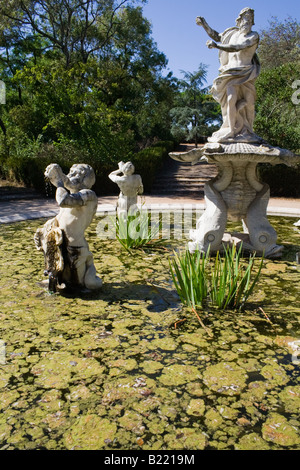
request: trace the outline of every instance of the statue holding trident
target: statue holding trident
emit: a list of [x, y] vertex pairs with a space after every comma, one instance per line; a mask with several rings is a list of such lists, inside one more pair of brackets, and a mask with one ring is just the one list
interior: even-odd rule
[[259, 36], [257, 32], [251, 31], [254, 24], [254, 10], [245, 7], [240, 13], [236, 21], [236, 27], [232, 27], [226, 30], [222, 33], [218, 33], [211, 28], [203, 17], [197, 17], [196, 22], [198, 25], [203, 27], [212, 40], [207, 41], [206, 45], [211, 49], [216, 48], [220, 51], [219, 56], [220, 64], [219, 75], [214, 81], [212, 88], [212, 94], [215, 100], [220, 103], [222, 112], [223, 124], [219, 131], [215, 132], [207, 141], [212, 142], [261, 142], [260, 138], [253, 133], [253, 125], [255, 114], [255, 102], [256, 98], [255, 81], [259, 74], [260, 70], [260, 65], [256, 52], [259, 42]]

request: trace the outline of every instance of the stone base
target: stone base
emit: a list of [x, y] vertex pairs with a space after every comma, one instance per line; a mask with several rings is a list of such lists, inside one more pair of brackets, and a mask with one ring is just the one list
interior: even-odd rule
[[[242, 233], [232, 232], [234, 233], [224, 233], [222, 240], [217, 250], [214, 250], [213, 253], [217, 251], [224, 253], [224, 247], [229, 247], [236, 246], [238, 250], [242, 246], [243, 254], [246, 255], [254, 254], [270, 259], [276, 259], [281, 258], [284, 247], [283, 246], [274, 244], [273, 246], [269, 246], [267, 252], [255, 249], [255, 247], [251, 244], [250, 239], [248, 234]], [[198, 241], [192, 241], [188, 243], [189, 252], [193, 253], [198, 250], [203, 251], [197, 242]]]
[[300, 162], [300, 155], [296, 155], [292, 152], [286, 149], [282, 149], [278, 147], [274, 147], [263, 141], [258, 143], [248, 142], [238, 142], [228, 142], [224, 143], [220, 142], [207, 142], [204, 146], [193, 149], [187, 152], [173, 152], [168, 155], [173, 159], [182, 162], [189, 162], [193, 165], [202, 160], [208, 161], [210, 163], [217, 163], [231, 156], [231, 160], [242, 160], [254, 161], [257, 163], [284, 164], [288, 166], [293, 166]]
[[251, 133], [246, 131], [246, 132], [231, 136], [229, 129], [220, 129], [219, 131], [215, 132], [212, 136], [208, 138], [208, 142], [211, 143], [231, 143], [231, 142], [235, 143], [240, 142], [244, 143], [245, 142], [255, 144], [260, 144], [264, 142], [262, 138], [254, 133], [252, 131]]
[[[184, 153], [171, 153], [170, 156], [176, 160], [183, 161], [188, 161], [194, 164], [201, 160], [205, 160], [210, 163], [214, 163], [218, 168], [218, 175], [205, 185], [205, 197], [207, 209], [197, 222], [196, 230], [190, 232], [191, 241], [189, 245], [190, 251], [200, 250], [206, 253], [209, 247], [211, 254], [223, 249], [223, 243], [229, 245], [243, 243], [244, 248], [250, 252], [255, 252], [268, 258], [277, 258], [281, 256], [283, 247], [276, 244], [277, 238], [276, 232], [267, 219], [267, 208], [270, 195], [269, 186], [259, 181], [256, 172], [257, 164], [263, 162], [274, 164], [282, 163], [292, 166], [300, 161], [300, 157], [287, 150], [273, 147], [265, 143], [239, 142], [209, 142], [203, 147]], [[228, 220], [243, 222], [244, 233], [238, 234], [224, 234]]]

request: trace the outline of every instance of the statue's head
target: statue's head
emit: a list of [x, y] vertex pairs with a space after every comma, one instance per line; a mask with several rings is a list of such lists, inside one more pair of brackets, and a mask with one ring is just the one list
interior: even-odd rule
[[237, 27], [240, 27], [243, 21], [247, 20], [250, 24], [250, 26], [253, 26], [255, 24], [254, 21], [254, 10], [248, 7], [247, 7], [242, 10], [241, 11], [237, 19], [236, 18], [236, 23]]
[[94, 170], [90, 165], [86, 164], [74, 164], [70, 169], [69, 173], [66, 178], [68, 179], [65, 183], [65, 187], [74, 193], [83, 189], [90, 189], [94, 185], [96, 180]]
[[127, 162], [122, 165], [122, 171], [124, 175], [129, 176], [134, 174], [135, 170], [135, 168], [132, 162]]

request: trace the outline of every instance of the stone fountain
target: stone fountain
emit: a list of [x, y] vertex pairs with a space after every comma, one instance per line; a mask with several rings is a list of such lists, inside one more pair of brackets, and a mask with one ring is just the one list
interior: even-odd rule
[[[219, 33], [213, 30], [203, 17], [197, 17], [196, 23], [203, 27], [212, 40], [207, 41], [208, 48], [218, 48], [220, 63], [219, 76], [214, 81], [212, 88], [213, 97], [221, 106], [223, 121], [222, 127], [209, 138], [205, 146], [182, 153], [169, 153], [173, 159], [195, 164], [201, 160], [216, 164], [219, 174], [205, 185], [206, 210], [197, 222], [196, 229], [190, 232], [189, 249], [192, 253], [196, 250], [216, 252], [222, 248], [224, 244], [243, 244], [244, 249], [269, 258], [281, 257], [283, 247], [276, 244], [277, 240], [276, 232], [267, 219], [267, 208], [270, 196], [269, 186], [259, 181], [256, 170], [259, 163], [284, 164], [292, 166], [300, 162], [300, 157], [287, 150], [271, 146], [253, 132], [256, 93], [255, 88], [255, 81], [260, 71], [260, 65], [256, 52], [259, 42], [259, 34], [251, 30], [254, 23], [254, 10], [245, 7], [240, 13], [236, 21], [236, 26]], [[227, 220], [242, 221], [243, 233], [225, 234]]]

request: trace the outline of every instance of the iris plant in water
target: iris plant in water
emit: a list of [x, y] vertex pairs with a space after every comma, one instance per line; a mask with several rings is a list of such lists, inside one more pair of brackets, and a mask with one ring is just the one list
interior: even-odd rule
[[197, 251], [192, 254], [187, 250], [179, 256], [176, 252], [173, 258], [169, 260], [172, 278], [178, 294], [183, 304], [192, 309], [201, 323], [197, 310], [205, 308], [208, 305], [221, 309], [233, 309], [240, 310], [248, 299], [258, 281], [263, 263], [263, 256], [255, 273], [254, 274], [255, 254], [250, 255], [248, 262], [242, 258], [242, 244], [239, 249], [234, 246], [230, 248], [224, 247], [224, 254], [217, 252], [214, 259], [210, 256], [209, 249], [207, 253]]
[[128, 251], [132, 249], [142, 248], [146, 246], [154, 247], [156, 245], [163, 242], [163, 240], [159, 238], [159, 233], [161, 225], [160, 223], [155, 224], [152, 228], [150, 216], [146, 211], [141, 210], [131, 214], [126, 213], [117, 215], [116, 220], [116, 237], [122, 246]]

